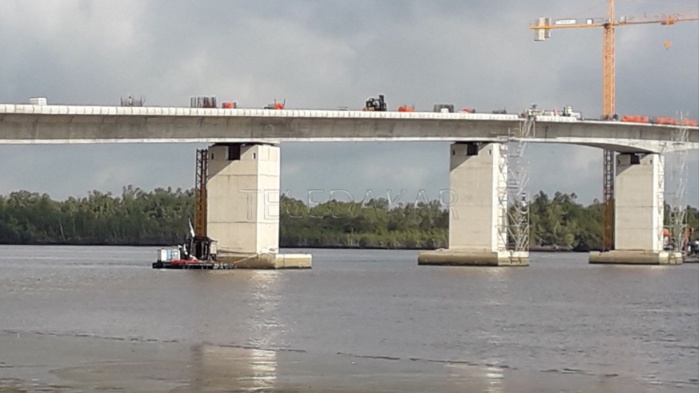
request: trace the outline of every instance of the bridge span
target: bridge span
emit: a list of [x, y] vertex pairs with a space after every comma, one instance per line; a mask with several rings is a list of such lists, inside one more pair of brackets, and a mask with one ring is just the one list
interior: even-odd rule
[[[508, 249], [507, 217], [508, 201], [503, 192], [507, 186], [507, 142], [523, 138], [529, 142], [576, 144], [616, 150], [615, 251], [590, 253], [590, 263], [682, 264], [682, 254], [663, 251], [664, 163], [661, 153], [699, 148], [699, 127], [687, 127], [682, 140], [677, 139], [677, 126], [582, 120], [559, 116], [538, 116], [526, 119], [516, 115], [496, 114], [396, 112], [377, 112], [325, 110], [216, 109], [164, 107], [122, 107], [0, 104], [0, 144], [143, 143], [209, 143], [207, 185], [207, 227], [209, 236], [217, 240], [222, 251], [231, 255], [256, 257], [270, 267], [284, 267], [291, 259], [278, 255], [280, 166], [280, 142], [423, 141], [450, 141], [450, 188], [453, 194], [450, 204], [449, 249], [425, 252], [420, 255], [419, 264], [522, 266], [528, 264], [528, 253]], [[530, 132], [524, 134], [520, 131], [526, 123]]]
[[[526, 119], [514, 114], [448, 113], [418, 112], [371, 112], [365, 111], [234, 109], [167, 107], [124, 107], [0, 104], [0, 144], [47, 143], [63, 144], [76, 143], [245, 143], [387, 141], [502, 142], [516, 138], [516, 131]], [[561, 116], [536, 116], [536, 125], [528, 138], [530, 142], [575, 144], [604, 148], [626, 153], [658, 153], [672, 149], [699, 149], [699, 127], [689, 127], [689, 141], [680, 145], [673, 140], [674, 126], [603, 121], [583, 121]]]

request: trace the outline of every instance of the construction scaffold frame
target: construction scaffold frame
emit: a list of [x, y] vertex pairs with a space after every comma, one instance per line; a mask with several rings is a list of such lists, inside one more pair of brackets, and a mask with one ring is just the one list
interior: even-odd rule
[[500, 174], [503, 178], [499, 184], [503, 185], [498, 191], [498, 196], [503, 217], [499, 222], [501, 226], [498, 232], [501, 238], [500, 244], [507, 250], [517, 252], [528, 252], [530, 245], [530, 204], [528, 191], [529, 175], [529, 162], [526, 155], [527, 141], [535, 131], [535, 120], [533, 116], [522, 123], [520, 127], [511, 132], [507, 144], [501, 144], [501, 151], [502, 163], [500, 167]]
[[602, 230], [602, 245], [603, 251], [609, 251], [614, 249], [614, 233], [615, 211], [615, 187], [616, 165], [616, 153], [612, 150], [605, 149], [603, 152], [603, 200], [604, 204]]
[[[666, 180], [665, 169], [666, 168], [665, 161], [665, 156], [661, 154], [658, 158], [660, 167], [658, 175], [657, 186], [656, 202], [657, 208], [657, 213], [660, 217], [664, 217], [665, 199]], [[661, 245], [663, 244], [664, 236], [664, 228], [665, 228], [663, 220], [659, 220], [656, 225], [656, 238]]]
[[[674, 251], [684, 251], [684, 238], [687, 227], [687, 196], [686, 189], [688, 181], [687, 153], [686, 149], [680, 147], [689, 141], [689, 136], [688, 127], [679, 127], [673, 130], [673, 144], [681, 148], [675, 150], [665, 161], [666, 168], [670, 169], [666, 185], [669, 186], [666, 195], [666, 199], [668, 206], [668, 223], [670, 234], [670, 242], [674, 247]], [[678, 124], [683, 124], [683, 117], [680, 113]]]

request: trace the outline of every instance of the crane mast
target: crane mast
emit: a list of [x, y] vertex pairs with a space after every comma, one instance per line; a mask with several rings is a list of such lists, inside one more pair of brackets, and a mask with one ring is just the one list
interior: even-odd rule
[[[615, 27], [613, 23], [614, 19], [614, 0], [609, 0], [607, 22], [604, 26], [603, 65], [603, 119], [609, 119], [615, 114]], [[604, 208], [603, 217], [602, 250], [607, 252], [613, 248], [614, 197], [615, 154], [613, 150], [605, 149], [603, 152], [603, 196]]]
[[604, 25], [603, 63], [603, 115], [605, 119], [611, 118], [615, 111], [615, 36], [614, 15], [614, 0], [609, 0], [608, 17], [607, 21]]
[[203, 237], [207, 237], [207, 185], [208, 163], [208, 149], [197, 149], [196, 154], [195, 183], [195, 217], [194, 234], [191, 236]]
[[[648, 17], [635, 17], [615, 19], [614, 0], [608, 0], [608, 10], [606, 19], [598, 18], [590, 18], [579, 20], [570, 18], [562, 19], [538, 18], [537, 22], [529, 26], [535, 33], [535, 41], [543, 41], [550, 38], [552, 29], [603, 27], [603, 119], [608, 120], [615, 115], [615, 27], [636, 24], [643, 24], [658, 23], [662, 25], [672, 25], [681, 21], [699, 20], [699, 13], [663, 15]], [[603, 153], [603, 196], [604, 204], [602, 241], [603, 251], [607, 251], [613, 249], [614, 191], [614, 184], [615, 168], [614, 151], [605, 149]]]

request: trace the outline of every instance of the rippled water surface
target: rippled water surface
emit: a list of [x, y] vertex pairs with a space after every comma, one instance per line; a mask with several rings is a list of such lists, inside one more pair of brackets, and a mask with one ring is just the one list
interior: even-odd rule
[[[292, 354], [293, 377], [313, 381], [315, 367], [309, 364], [358, 363], [367, 358], [365, 374], [391, 392], [391, 376], [371, 374], [383, 364], [395, 371], [425, 381], [440, 373], [430, 371], [435, 364], [449, 365], [449, 376], [460, 365], [482, 369], [496, 379], [501, 372], [526, 373], [525, 379], [555, 380], [585, 376], [579, 386], [617, 378], [632, 381], [648, 391], [697, 391], [699, 387], [699, 265], [667, 266], [588, 266], [585, 254], [532, 254], [530, 268], [418, 267], [415, 251], [304, 250], [314, 255], [312, 271], [177, 271], [151, 270], [150, 265], [156, 255], [154, 248], [99, 247], [36, 247], [2, 246], [0, 250], [0, 339], [0, 389], [31, 378], [17, 366], [42, 362], [26, 351], [41, 351], [43, 340], [69, 340], [64, 344], [51, 341], [61, 367], [80, 366], [67, 350], [101, 340], [117, 341], [143, 349], [152, 344], [165, 353], [175, 345], [200, 348], [197, 356], [213, 351], [241, 362], [239, 355], [225, 355], [226, 349], [260, 352], [250, 361], [263, 368], [268, 354]], [[68, 371], [46, 370], [55, 381], [74, 379]], [[340, 387], [345, 369], [338, 366], [337, 379]], [[173, 391], [184, 382], [172, 375]], [[95, 361], [101, 360], [100, 353], [90, 352]], [[23, 348], [13, 338], [24, 337]], [[511, 386], [498, 391], [521, 391]]]

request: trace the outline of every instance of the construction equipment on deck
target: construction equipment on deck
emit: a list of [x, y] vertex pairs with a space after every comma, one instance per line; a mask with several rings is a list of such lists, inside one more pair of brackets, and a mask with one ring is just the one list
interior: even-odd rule
[[198, 96], [194, 97], [190, 97], [190, 108], [217, 108], [217, 100], [215, 96], [207, 97], [209, 96]]
[[264, 109], [281, 110], [285, 109], [285, 104], [286, 100], [285, 99], [281, 102], [277, 102], [276, 98], [274, 101], [274, 102], [269, 104], [264, 107]]
[[363, 110], [366, 111], [387, 111], [387, 105], [384, 99], [384, 95], [379, 95], [378, 98], [371, 98], [367, 99], [365, 106]]
[[453, 108], [455, 108], [453, 104], [435, 104], [433, 107], [433, 112], [442, 113], [452, 113], [456, 110]]
[[[540, 18], [533, 24], [529, 28], [535, 31], [535, 41], [543, 41], [551, 37], [551, 30], [558, 29], [604, 27], [603, 44], [603, 118], [610, 121], [615, 115], [615, 43], [614, 39], [615, 27], [639, 24], [651, 24], [672, 25], [678, 22], [699, 20], [699, 13], [656, 15], [658, 16], [624, 17], [615, 20], [614, 11], [614, 0], [608, 0], [608, 9], [607, 18], [588, 18], [579, 20], [572, 18], [560, 19]], [[603, 251], [613, 250], [614, 192], [615, 160], [614, 151], [605, 149], [603, 157], [603, 195], [605, 205], [603, 219]]]

